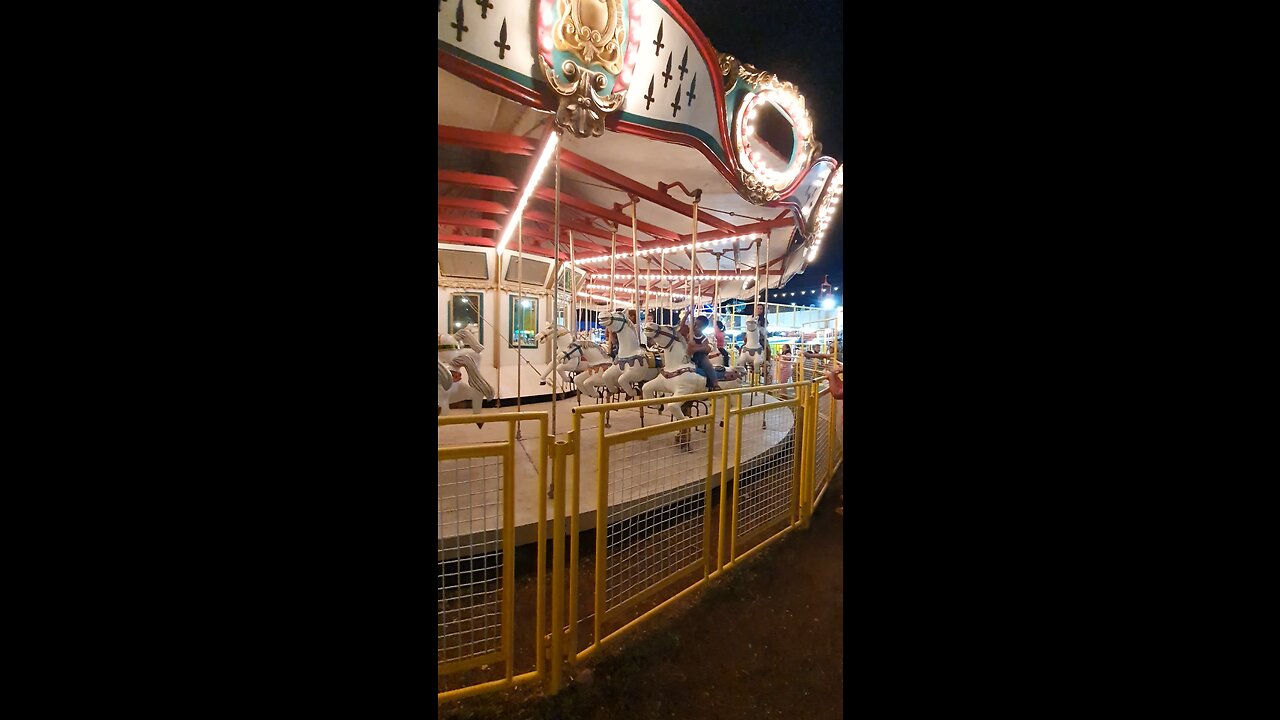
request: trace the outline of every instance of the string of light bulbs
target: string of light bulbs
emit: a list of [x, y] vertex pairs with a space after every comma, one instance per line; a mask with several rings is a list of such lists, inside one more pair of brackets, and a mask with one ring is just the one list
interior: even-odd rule
[[[692, 243], [680, 245], [646, 249], [633, 253], [628, 252], [596, 257], [577, 259], [573, 264], [581, 265], [607, 261], [610, 257], [620, 259], [635, 256], [643, 257], [657, 255], [665, 255], [671, 253], [686, 253], [694, 248]], [[749, 234], [699, 242], [699, 251], [701, 252], [710, 247], [716, 247], [737, 242], [741, 240], [756, 241], [762, 239], [764, 235], [756, 234]]]
[[[683, 282], [690, 277], [694, 280], [716, 280], [717, 276], [713, 274], [694, 275], [690, 276], [682, 273], [678, 275], [646, 274], [640, 274], [636, 277], [641, 280], [668, 280], [674, 282]], [[633, 275], [622, 273], [615, 274], [605, 273], [591, 273], [589, 279], [607, 280], [612, 277], [628, 280], [632, 279]], [[721, 281], [742, 280], [755, 277], [753, 275], [737, 274], [722, 274], [717, 278]]]

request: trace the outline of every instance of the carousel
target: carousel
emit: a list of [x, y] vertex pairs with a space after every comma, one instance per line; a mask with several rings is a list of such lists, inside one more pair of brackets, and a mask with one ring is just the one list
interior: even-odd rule
[[[786, 301], [786, 287], [815, 260], [842, 193], [843, 167], [823, 153], [800, 87], [715, 49], [675, 0], [441, 0], [438, 4], [438, 415], [473, 414], [476, 423], [440, 426], [439, 445], [486, 442], [485, 414], [515, 410], [549, 410], [552, 435], [563, 435], [572, 406], [644, 398], [655, 404], [600, 414], [607, 427], [640, 427], [706, 411], [697, 404], [660, 401], [707, 389], [778, 383], [778, 339], [788, 331], [816, 352], [836, 344], [843, 313]], [[531, 481], [516, 489], [518, 541], [528, 543], [536, 505], [546, 494]], [[725, 352], [709, 352], [712, 379], [688, 349], [700, 338], [714, 347], [725, 336]], [[534, 478], [535, 457], [517, 458], [517, 472]], [[785, 433], [791, 413], [780, 410], [766, 419]], [[750, 402], [767, 403], [773, 399], [761, 392]], [[596, 499], [587, 492], [582, 504], [594, 508]]]

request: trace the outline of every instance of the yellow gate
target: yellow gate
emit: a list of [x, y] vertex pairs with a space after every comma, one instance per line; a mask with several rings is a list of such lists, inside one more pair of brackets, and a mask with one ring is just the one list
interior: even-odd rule
[[[515, 549], [516, 427], [519, 421], [538, 421], [538, 432], [532, 461], [540, 493], [546, 476], [548, 414], [544, 412], [520, 412], [438, 418], [438, 427], [476, 423], [478, 418], [486, 424], [506, 425], [506, 440], [438, 448], [438, 566], [437, 589], [438, 617], [438, 702], [499, 690], [517, 684], [539, 680], [544, 672], [543, 633], [535, 632], [535, 669], [530, 672], [515, 674]], [[545, 558], [545, 503], [539, 503], [536, 627], [543, 628], [543, 597]], [[450, 679], [463, 686], [451, 690], [443, 687]]]

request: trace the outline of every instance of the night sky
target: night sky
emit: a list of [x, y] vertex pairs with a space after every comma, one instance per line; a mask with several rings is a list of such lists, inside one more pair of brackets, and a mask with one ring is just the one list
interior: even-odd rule
[[[843, 3], [836, 0], [788, 0], [784, 2], [730, 3], [723, 0], [679, 0], [680, 4], [709, 39], [717, 51], [732, 54], [740, 60], [795, 84], [804, 97], [813, 122], [815, 136], [822, 145], [821, 152], [843, 163], [847, 161], [843, 146], [844, 81], [843, 76]], [[826, 273], [831, 284], [840, 287], [837, 296], [843, 295], [843, 206], [823, 241], [817, 260], [805, 273], [792, 279], [786, 286], [787, 290], [817, 289]], [[846, 177], [846, 188], [852, 183]]]

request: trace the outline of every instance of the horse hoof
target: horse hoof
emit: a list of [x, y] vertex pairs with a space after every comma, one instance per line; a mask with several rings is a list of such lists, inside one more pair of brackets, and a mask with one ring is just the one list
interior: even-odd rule
[[484, 423], [477, 423], [478, 428], [482, 429], [484, 425]]
[[541, 387], [542, 386], [546, 386], [544, 385], [548, 384], [544, 381], [543, 381], [539, 383]]

